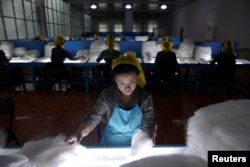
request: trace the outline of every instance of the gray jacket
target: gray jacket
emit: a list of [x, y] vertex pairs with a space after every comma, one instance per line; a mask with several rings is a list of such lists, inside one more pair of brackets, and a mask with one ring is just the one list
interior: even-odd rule
[[155, 121], [154, 114], [153, 102], [151, 94], [142, 88], [138, 86], [137, 86], [132, 95], [132, 99], [125, 105], [123, 105], [122, 100], [120, 96], [120, 93], [116, 85], [114, 85], [102, 91], [91, 112], [85, 117], [83, 121], [87, 122], [91, 127], [91, 131], [92, 130], [101, 122], [103, 116], [105, 117], [107, 121], [111, 118], [114, 107], [117, 105], [125, 110], [133, 108], [136, 105], [138, 105], [143, 115], [142, 124], [142, 130], [146, 132], [150, 129], [155, 129], [156, 125]]

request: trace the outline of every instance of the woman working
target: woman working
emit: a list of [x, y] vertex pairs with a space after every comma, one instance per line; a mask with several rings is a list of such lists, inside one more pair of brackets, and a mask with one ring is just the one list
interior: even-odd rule
[[102, 51], [98, 58], [95, 60], [98, 62], [100, 62], [103, 58], [107, 64], [110, 65], [112, 64], [112, 60], [115, 58], [118, 58], [120, 56], [120, 52], [117, 50], [115, 48], [116, 43], [115, 42], [115, 38], [113, 36], [109, 35], [108, 35], [106, 39], [106, 45], [108, 48]]
[[113, 60], [112, 67], [112, 73], [114, 80], [116, 84], [102, 91], [102, 92], [92, 110], [88, 116], [84, 118], [76, 132], [72, 136], [68, 138], [66, 142], [69, 144], [73, 144], [81, 141], [83, 137], [87, 136], [101, 121], [104, 115], [107, 120], [107, 124], [102, 134], [100, 145], [105, 146], [131, 146], [131, 139], [133, 134], [136, 130], [140, 129], [147, 133], [150, 138], [154, 140], [156, 133], [155, 129], [156, 125], [154, 115], [153, 103], [151, 94], [146, 91], [142, 88], [146, 83], [143, 72], [139, 63], [135, 55], [128, 54], [127, 56], [121, 57]]

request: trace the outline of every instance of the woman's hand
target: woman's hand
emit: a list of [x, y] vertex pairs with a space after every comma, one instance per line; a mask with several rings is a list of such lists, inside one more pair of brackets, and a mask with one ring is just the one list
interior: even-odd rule
[[83, 137], [87, 136], [90, 132], [91, 131], [90, 127], [87, 123], [83, 122], [82, 122], [76, 132], [65, 140], [66, 144], [71, 145], [78, 143], [80, 143]]
[[77, 143], [81, 143], [80, 142], [82, 139], [83, 138], [79, 135], [73, 135], [71, 136], [67, 138], [66, 138], [65, 142], [67, 143], [65, 144], [72, 145]]
[[156, 130], [155, 129], [151, 129], [147, 131], [149, 137], [152, 139], [154, 145], [156, 142]]

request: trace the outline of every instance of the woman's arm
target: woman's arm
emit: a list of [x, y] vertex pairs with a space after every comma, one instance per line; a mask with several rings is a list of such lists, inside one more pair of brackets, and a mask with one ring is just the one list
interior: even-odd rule
[[156, 133], [157, 127], [154, 115], [154, 111], [153, 104], [152, 96], [150, 94], [142, 103], [141, 105], [141, 109], [143, 114], [142, 126], [142, 130], [148, 134], [151, 139], [152, 137], [153, 142], [155, 142]]
[[72, 144], [79, 143], [82, 139], [82, 138], [87, 136], [101, 121], [103, 117], [103, 116], [108, 110], [106, 99], [108, 98], [104, 91], [103, 91], [96, 102], [92, 110], [83, 120], [76, 131], [68, 138], [66, 139], [66, 143], [71, 145]]

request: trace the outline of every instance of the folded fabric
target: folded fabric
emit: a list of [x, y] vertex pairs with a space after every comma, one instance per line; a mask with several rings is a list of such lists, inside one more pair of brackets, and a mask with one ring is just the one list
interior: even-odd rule
[[17, 154], [15, 155], [4, 155], [0, 156], [0, 167], [36, 167], [36, 165], [34, 163], [30, 162], [28, 158], [26, 156]]

